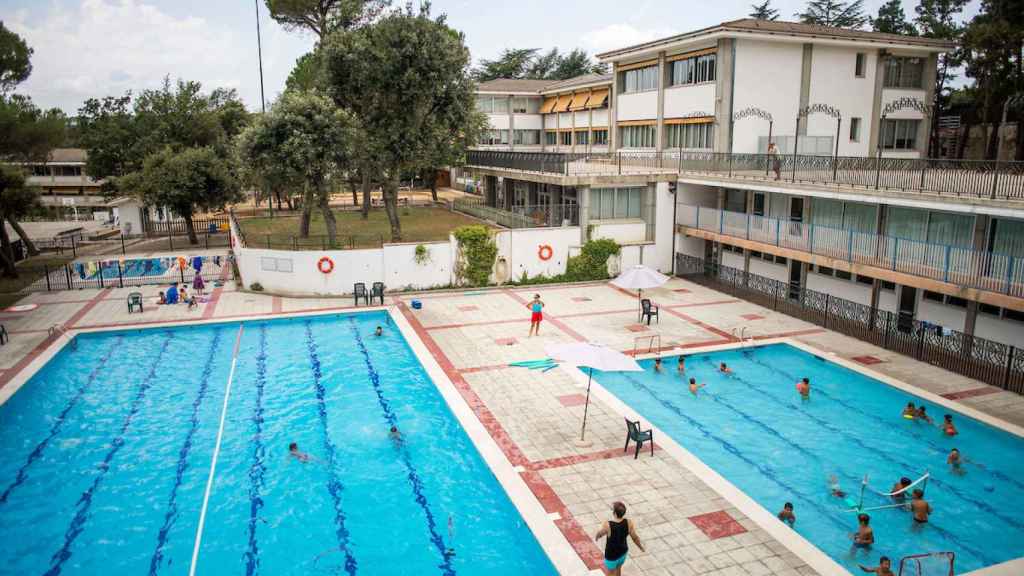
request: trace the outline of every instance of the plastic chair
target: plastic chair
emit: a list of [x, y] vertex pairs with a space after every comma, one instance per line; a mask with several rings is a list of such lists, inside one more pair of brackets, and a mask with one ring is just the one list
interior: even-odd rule
[[372, 285], [369, 302], [372, 304], [375, 298], [379, 298], [380, 304], [384, 306], [384, 294], [385, 286], [383, 282], [374, 282]]
[[648, 326], [650, 324], [652, 316], [658, 319], [658, 323], [660, 324], [659, 307], [652, 304], [651, 300], [646, 298], [641, 300], [642, 311], [641, 312], [641, 323], [646, 316]]
[[634, 458], [636, 460], [644, 442], [649, 442], [652, 456], [654, 452], [653, 431], [651, 428], [643, 432], [640, 428], [640, 421], [631, 421], [627, 418], [625, 418], [627, 426], [627, 434], [626, 443], [623, 452], [627, 451], [630, 441], [636, 442], [636, 449]]
[[370, 304], [369, 295], [366, 289], [365, 283], [359, 282], [354, 284], [354, 289], [353, 294], [355, 301], [355, 305], [358, 306], [361, 297], [365, 303]]
[[127, 301], [128, 311], [130, 315], [136, 307], [139, 313], [143, 313], [143, 295], [139, 292], [133, 292], [128, 295]]

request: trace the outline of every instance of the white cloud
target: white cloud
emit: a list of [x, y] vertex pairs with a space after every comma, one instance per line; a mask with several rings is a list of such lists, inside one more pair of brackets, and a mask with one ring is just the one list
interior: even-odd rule
[[[34, 48], [32, 76], [17, 90], [32, 96], [40, 106], [57, 106], [72, 114], [86, 98], [122, 94], [126, 91], [158, 87], [165, 76], [200, 81], [207, 91], [215, 87], [238, 88], [250, 109], [259, 107], [259, 91], [254, 32], [250, 35], [196, 16], [176, 17], [143, 0], [83, 0], [75, 10], [52, 3], [40, 18], [30, 20], [22, 11], [8, 24]], [[264, 67], [267, 78], [267, 98], [271, 100], [301, 51], [274, 26], [264, 30]], [[292, 44], [281, 51], [281, 44]], [[268, 49], [275, 50], [269, 58]]]
[[642, 43], [673, 35], [677, 32], [670, 28], [663, 27], [647, 28], [638, 28], [630, 24], [612, 24], [587, 32], [581, 36], [582, 45], [593, 53], [597, 53]]

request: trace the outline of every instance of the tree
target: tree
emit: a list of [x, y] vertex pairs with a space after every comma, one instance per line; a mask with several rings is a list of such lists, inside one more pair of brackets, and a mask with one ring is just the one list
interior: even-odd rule
[[902, 5], [901, 0], [887, 0], [879, 9], [877, 17], [872, 20], [872, 29], [876, 32], [916, 36], [918, 33], [915, 27], [907, 21]]
[[[956, 20], [967, 4], [967, 0], [921, 0], [915, 9], [917, 26], [923, 37], [950, 40], [960, 44], [965, 27]], [[929, 144], [930, 155], [936, 155], [938, 144], [938, 122], [941, 112], [949, 106], [949, 83], [957, 77], [954, 71], [962, 65], [964, 54], [962, 49], [938, 53], [932, 116]]]
[[[505, 49], [496, 60], [481, 60], [479, 67], [472, 73], [478, 82], [484, 82], [496, 79], [507, 78], [525, 78], [535, 62], [538, 49]], [[553, 69], [553, 65], [548, 66]]]
[[5, 94], [11, 91], [19, 84], [28, 78], [33, 70], [30, 60], [33, 51], [19, 35], [7, 29], [0, 20], [0, 94]]
[[607, 67], [604, 63], [593, 62], [588, 54], [584, 51], [577, 48], [559, 58], [557, 64], [552, 72], [545, 77], [545, 79], [560, 80], [565, 80], [578, 76], [588, 74], [601, 74], [607, 72]]
[[22, 239], [27, 244], [28, 238], [22, 229], [17, 224], [17, 220], [25, 216], [35, 208], [39, 202], [37, 189], [25, 186], [25, 177], [20, 168], [7, 164], [0, 164], [0, 264], [2, 264], [4, 277], [17, 278], [18, 275], [14, 260], [13, 247], [4, 222], [9, 222]]
[[475, 110], [475, 87], [469, 76], [470, 56], [462, 35], [447, 26], [444, 17], [432, 18], [426, 6], [415, 14], [410, 6], [403, 11], [392, 13], [371, 26], [332, 35], [323, 47], [328, 90], [335, 102], [352, 113], [361, 125], [365, 145], [361, 147], [379, 163], [386, 209], [389, 217], [393, 241], [401, 241], [402, 235], [396, 206], [398, 179], [402, 173], [417, 172], [429, 164], [428, 151], [451, 138], [452, 133], [465, 133], [478, 116]]
[[374, 21], [390, 4], [390, 0], [264, 0], [272, 18], [289, 30], [303, 30], [312, 32], [318, 36], [321, 41], [335, 31], [351, 29]]
[[108, 180], [108, 187], [113, 184], [112, 178], [124, 175], [141, 168], [142, 157], [137, 150], [141, 135], [135, 124], [132, 108], [132, 97], [130, 91], [123, 96], [106, 96], [102, 100], [93, 98], [87, 100], [79, 110], [77, 120], [80, 146], [87, 150], [87, 160], [85, 171], [93, 178]]
[[539, 49], [505, 49], [496, 60], [481, 60], [480, 65], [473, 72], [473, 76], [479, 83], [500, 78], [523, 79], [563, 80], [586, 74], [602, 74], [608, 72], [605, 64], [593, 61], [585, 51], [577, 48], [566, 54], [561, 54], [557, 48], [553, 48], [547, 52], [541, 54]]
[[466, 150], [475, 145], [479, 140], [480, 134], [489, 127], [487, 117], [483, 114], [475, 111], [461, 131], [453, 131], [448, 134], [439, 134], [434, 146], [426, 150], [426, 156], [424, 162], [424, 169], [420, 175], [429, 183], [433, 202], [438, 202], [437, 188], [436, 183], [438, 170], [445, 166], [457, 166], [465, 164]]
[[180, 150], [167, 147], [148, 156], [143, 163], [142, 169], [123, 178], [125, 186], [147, 204], [167, 207], [185, 220], [187, 233], [191, 244], [198, 243], [192, 216], [198, 210], [207, 211], [223, 209], [226, 204], [239, 201], [241, 197], [238, 178], [230, 162], [211, 147], [192, 147]]
[[298, 58], [295, 65], [287, 78], [285, 86], [285, 91], [307, 91], [320, 88], [322, 84], [322, 77], [318, 51], [314, 50]]
[[268, 114], [263, 116], [238, 139], [242, 158], [274, 178], [293, 176], [302, 179], [306, 192], [300, 226], [300, 236], [308, 238], [312, 206], [315, 201], [323, 216], [331, 246], [336, 244], [337, 227], [335, 218], [329, 207], [330, 192], [327, 186], [330, 179], [352, 169], [352, 151], [355, 146], [353, 121], [349, 113], [339, 108], [328, 98], [315, 92], [284, 92]]
[[775, 21], [778, 17], [779, 11], [770, 7], [771, 0], [766, 0], [761, 4], [757, 4], [751, 5], [752, 12], [751, 12], [748, 17], [760, 20]]
[[869, 18], [863, 14], [863, 0], [856, 0], [849, 3], [830, 0], [810, 0], [803, 12], [795, 14], [803, 23], [834, 27], [857, 29], [862, 28], [867, 22]]

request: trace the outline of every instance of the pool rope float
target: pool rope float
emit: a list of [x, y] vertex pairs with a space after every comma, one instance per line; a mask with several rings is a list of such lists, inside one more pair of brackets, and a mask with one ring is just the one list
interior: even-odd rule
[[34, 310], [39, 307], [39, 304], [32, 303], [34, 304], [28, 304], [16, 305], [8, 307], [3, 311], [7, 312], [17, 313], [20, 312], [26, 312]]
[[523, 367], [532, 370], [541, 370], [541, 372], [546, 372], [558, 366], [557, 362], [553, 359], [549, 358], [544, 358], [546, 359], [512, 362], [507, 365], [511, 367]]

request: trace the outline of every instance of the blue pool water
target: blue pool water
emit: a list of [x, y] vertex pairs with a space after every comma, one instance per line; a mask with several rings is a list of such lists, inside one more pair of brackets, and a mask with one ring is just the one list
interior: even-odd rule
[[[244, 323], [221, 449], [209, 502], [197, 574], [554, 574], [550, 562], [395, 327], [382, 312]], [[78, 336], [0, 408], [0, 432], [6, 443], [0, 458], [0, 574], [188, 574], [239, 323]], [[314, 461], [303, 464], [287, 455], [292, 441]], [[387, 435], [392, 424], [401, 430], [405, 442], [396, 445]], [[373, 336], [376, 325], [386, 326], [384, 337]]]
[[[959, 435], [949, 439], [935, 427], [900, 417], [908, 400], [920, 405], [921, 399], [791, 346], [779, 345], [686, 356], [686, 375], [708, 385], [694, 397], [675, 370], [676, 358], [663, 360], [670, 371], [655, 374], [652, 360], [640, 361], [646, 372], [600, 374], [601, 384], [775, 515], [787, 500], [795, 504], [796, 531], [856, 574], [856, 562], [874, 562], [883, 554], [895, 559], [916, 553], [954, 551], [958, 573], [1024, 556], [1024, 440], [954, 412]], [[849, 534], [857, 528], [855, 514], [829, 491], [827, 478], [835, 473], [844, 491], [857, 499], [863, 475], [868, 474], [870, 488], [886, 493], [902, 475], [915, 479], [930, 471], [931, 477], [924, 492], [934, 511], [929, 524], [915, 532], [910, 514], [897, 507], [869, 512], [877, 541], [871, 552], [851, 558]], [[945, 462], [952, 446], [979, 465], [967, 464], [965, 475], [953, 474]], [[803, 403], [795, 389], [795, 383], [805, 376], [811, 378], [811, 399]], [[867, 489], [864, 507], [891, 503]], [[946, 410], [925, 401], [929, 414], [939, 422]], [[735, 371], [732, 375], [721, 374], [716, 367], [724, 361]]]

